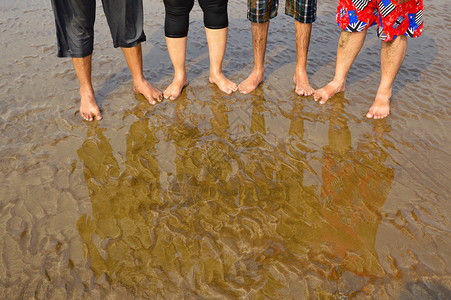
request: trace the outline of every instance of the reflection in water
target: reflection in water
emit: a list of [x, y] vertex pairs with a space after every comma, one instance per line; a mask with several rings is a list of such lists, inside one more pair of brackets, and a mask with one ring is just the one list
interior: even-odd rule
[[93, 213], [91, 219], [84, 214], [77, 223], [80, 235], [87, 245], [92, 269], [96, 277], [106, 275], [109, 280], [120, 282], [128, 287], [134, 287], [138, 283], [146, 285], [151, 283], [157, 275], [149, 263], [151, 254], [149, 249], [152, 243], [150, 234], [151, 212], [159, 206], [160, 193], [158, 164], [155, 158], [155, 148], [156, 140], [153, 127], [148, 125], [147, 119], [140, 119], [133, 124], [127, 137], [127, 149], [125, 167], [124, 171], [120, 170], [112, 149], [107, 139], [103, 134], [103, 129], [97, 128], [90, 129], [87, 139], [78, 151], [78, 155], [83, 162], [85, 167], [84, 171], [86, 183], [90, 192]]
[[[347, 119], [343, 115], [343, 102], [338, 101], [333, 104], [336, 111], [333, 112], [329, 122], [329, 146], [324, 149], [322, 173], [321, 202], [321, 214], [323, 219], [320, 226], [320, 233], [321, 241], [327, 248], [328, 252], [339, 256], [341, 261], [338, 269], [346, 269], [360, 275], [375, 276], [383, 276], [384, 272], [378, 261], [375, 245], [376, 233], [381, 220], [380, 212], [387, 198], [394, 176], [394, 170], [383, 165], [387, 160], [387, 153], [374, 141], [367, 139], [358, 142], [354, 150], [351, 146], [351, 134], [347, 124]], [[335, 272], [333, 276], [339, 276]]]
[[[378, 38], [368, 38], [348, 79], [347, 99], [354, 103], [348, 106], [340, 97], [320, 108], [311, 98], [295, 97], [292, 81], [295, 59], [294, 35], [291, 18], [282, 18], [271, 24], [265, 82], [251, 95], [222, 95], [208, 83], [208, 50], [204, 35], [201, 9], [193, 14], [187, 56], [190, 84], [178, 102], [165, 102], [151, 109], [147, 101], [137, 102], [131, 99], [131, 77], [124, 61], [116, 58], [121, 54], [111, 47], [106, 20], [99, 17], [96, 49], [103, 54], [94, 58], [95, 72], [93, 80], [106, 117], [100, 124], [83, 124], [78, 116], [79, 94], [71, 60], [55, 60], [55, 35], [50, 3], [36, 0], [3, 0], [0, 5], [2, 41], [0, 88], [2, 92], [0, 127], [0, 253], [0, 299], [104, 299], [165, 298], [275, 298], [314, 299], [318, 298], [433, 299], [451, 299], [451, 208], [449, 198], [450, 109], [449, 34], [443, 27], [449, 18], [445, 5], [449, 0], [432, 0], [424, 14], [429, 21], [422, 38], [409, 41], [406, 57], [394, 86], [393, 115], [385, 121], [363, 121], [380, 73]], [[308, 71], [316, 88], [327, 83], [334, 68], [339, 30], [334, 23], [335, 1], [322, 1], [312, 35]], [[145, 18], [149, 41], [143, 45], [145, 74], [162, 90], [172, 81], [162, 23], [164, 11], [160, 1], [149, 0]], [[224, 65], [229, 77], [239, 82], [251, 72], [252, 44], [249, 21], [245, 20], [246, 1], [229, 1], [230, 33]]]
[[[344, 109], [345, 99], [336, 99], [328, 116], [329, 142], [323, 151], [320, 186], [304, 183], [305, 176], [317, 176], [309, 162], [311, 150], [305, 142], [303, 102], [295, 101], [290, 112], [283, 112], [276, 118], [290, 122], [285, 138], [280, 138], [276, 144], [269, 142], [265, 119], [268, 110], [263, 95], [252, 98], [251, 119], [237, 136], [231, 135], [231, 120], [242, 113], [232, 109], [226, 98], [218, 94], [196, 114], [192, 108], [195, 103], [184, 98], [178, 101], [171, 120], [160, 120], [157, 126], [152, 118], [143, 118], [139, 109], [135, 113], [136, 119], [126, 138], [126, 157], [123, 168], [118, 163], [102, 128], [92, 128], [77, 155], [84, 164], [84, 173], [92, 204], [92, 219], [84, 214], [77, 223], [80, 234], [88, 249], [90, 264], [97, 281], [105, 277], [111, 286], [125, 286], [136, 296], [182, 297], [187, 295], [210, 297], [297, 297], [301, 295], [327, 295], [323, 287], [310, 276], [336, 281], [348, 270], [355, 278], [380, 277], [384, 275], [375, 250], [376, 232], [381, 219], [380, 212], [389, 192], [395, 172], [384, 164], [389, 156], [377, 141], [384, 139], [385, 129], [361, 140], [353, 147]], [[174, 165], [175, 174], [167, 174], [168, 185], [161, 184], [161, 163]], [[158, 144], [167, 141], [175, 148], [175, 157], [158, 151]]]

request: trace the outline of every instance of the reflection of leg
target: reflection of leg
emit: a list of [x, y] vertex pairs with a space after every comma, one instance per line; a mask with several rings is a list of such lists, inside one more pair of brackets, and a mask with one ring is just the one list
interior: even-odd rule
[[345, 90], [346, 80], [348, 73], [364, 42], [366, 34], [366, 30], [359, 32], [351, 32], [342, 31], [338, 44], [337, 51], [337, 57], [335, 75], [333, 80], [327, 85], [314, 93], [315, 101], [320, 100], [320, 104], [323, 104], [334, 95]]
[[310, 86], [306, 70], [307, 62], [307, 58], [310, 39], [312, 24], [310, 23], [302, 23], [296, 20], [295, 23], [296, 47], [296, 68], [293, 80], [296, 85], [295, 91], [298, 95], [305, 96], [313, 95], [314, 89]]
[[[210, 104], [212, 113], [212, 117], [210, 120], [212, 131], [216, 136], [226, 137], [227, 135], [227, 131], [229, 128], [229, 122], [227, 112], [228, 111], [226, 106], [224, 102], [219, 100], [217, 101], [211, 101]], [[216, 99], [221, 99], [219, 95]]]
[[209, 49], [210, 65], [210, 76], [209, 78], [210, 82], [216, 84], [220, 90], [228, 94], [237, 91], [237, 85], [225, 77], [222, 71], [222, 64], [226, 48], [227, 40], [228, 28], [217, 29], [213, 29], [205, 28], [208, 45]]
[[247, 79], [240, 83], [238, 87], [240, 91], [245, 94], [249, 93], [256, 89], [259, 84], [263, 81], [264, 77], [264, 61], [267, 41], [267, 37], [269, 25], [269, 21], [263, 23], [258, 23], [252, 22], [251, 24], [253, 44], [254, 62], [254, 67], [252, 72]]
[[139, 43], [137, 46], [129, 48], [121, 48], [123, 52], [131, 73], [133, 80], [133, 88], [134, 92], [139, 93], [145, 96], [149, 103], [153, 105], [157, 103], [156, 101], [161, 101], [162, 93], [157, 89], [152, 86], [145, 78], [143, 73], [142, 52], [141, 44]]
[[392, 93], [392, 89], [393, 83], [404, 59], [407, 47], [407, 36], [400, 36], [389, 42], [382, 42], [381, 51], [381, 82], [375, 99], [372, 106], [366, 116], [369, 118], [373, 118], [377, 119], [384, 118], [389, 115], [390, 109], [390, 100]]
[[174, 75], [172, 83], [170, 84], [164, 92], [164, 97], [167, 99], [174, 100], [179, 97], [181, 92], [186, 85], [188, 85], [188, 80], [186, 74], [186, 70], [185, 63], [186, 57], [187, 37], [175, 38], [166, 37], [167, 46], [168, 50], [174, 69]]
[[252, 107], [252, 111], [250, 133], [258, 132], [264, 135], [266, 135], [266, 127], [264, 113], [266, 109], [265, 110], [264, 101], [265, 101], [263, 97], [257, 97], [253, 100]]
[[85, 57], [72, 59], [76, 74], [78, 78], [80, 86], [80, 94], [81, 98], [80, 107], [80, 113], [83, 119], [90, 121], [97, 120], [101, 120], [102, 116], [99, 108], [96, 102], [95, 95], [92, 84], [91, 79], [91, 64], [92, 54]]
[[303, 105], [301, 101], [294, 101], [292, 110], [290, 114], [290, 119], [291, 119], [289, 131], [289, 134], [294, 136], [298, 136], [300, 140], [300, 141], [304, 141], [304, 120]]
[[83, 214], [77, 222], [77, 226], [80, 236], [85, 243], [87, 247], [90, 258], [90, 264], [94, 274], [96, 278], [100, 277], [104, 273], [108, 271], [107, 265], [104, 258], [103, 258], [98, 249], [95, 245], [93, 241], [93, 236], [96, 230], [96, 225], [92, 219], [85, 214]]
[[351, 149], [351, 133], [349, 128], [347, 124], [347, 119], [344, 115], [344, 101], [338, 101], [333, 104], [334, 108], [333, 113], [330, 118], [328, 139], [329, 137], [329, 146], [331, 150], [341, 155], [345, 155]]

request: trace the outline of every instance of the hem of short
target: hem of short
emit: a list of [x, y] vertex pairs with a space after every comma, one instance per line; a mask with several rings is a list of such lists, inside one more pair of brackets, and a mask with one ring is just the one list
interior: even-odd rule
[[350, 33], [357, 32], [362, 32], [369, 29], [369, 28], [373, 26], [373, 25], [362, 27], [364, 28], [356, 31], [353, 31], [347, 30], [347, 27], [343, 28], [339, 23], [336, 23], [338, 27], [342, 30]]
[[116, 44], [115, 43], [114, 48], [131, 48], [136, 46], [142, 42], [146, 41], [146, 37], [143, 37], [131, 43], [123, 44]]
[[379, 37], [377, 38], [383, 42], [390, 42], [396, 39], [397, 37], [402, 36], [406, 36], [408, 38], [417, 38], [421, 36], [422, 32], [418, 35], [414, 36], [409, 36], [411, 35], [407, 34], [407, 30], [405, 33], [394, 36], [393, 38], [389, 40], [383, 39]]
[[422, 30], [420, 33], [421, 34], [419, 34], [415, 36], [411, 36], [407, 34], [407, 33], [406, 31], [403, 35], [408, 37], [409, 38], [416, 38], [421, 37], [421, 36], [423, 32]]
[[[384, 42], [388, 42], [393, 41], [396, 37], [401, 36], [406, 36], [409, 38], [416, 38], [421, 36], [422, 34], [422, 30], [419, 35], [413, 36], [408, 35], [406, 30], [406, 32], [403, 33], [395, 36], [391, 39], [390, 40], [382, 39], [382, 38], [378, 36], [379, 40], [383, 41]], [[362, 32], [366, 30], [367, 30], [374, 25], [375, 24], [373, 24], [368, 27], [364, 27], [363, 29], [356, 31], [350, 31], [345, 28], [342, 28], [338, 22], [337, 25], [337, 26], [344, 31], [351, 33], [356, 32]]]
[[64, 57], [79, 58], [83, 58], [88, 56], [92, 54], [94, 52], [92, 51], [84, 53], [72, 53], [65, 51], [63, 52], [59, 52], [57, 53], [57, 57], [66, 58]]
[[187, 37], [187, 33], [186, 35], [179, 35], [165, 34], [165, 37], [170, 38], [183, 38]]
[[302, 19], [302, 20], [298, 18], [293, 14], [288, 13], [284, 13], [287, 15], [302, 23], [308, 24], [312, 23], [316, 21], [316, 16], [306, 21]]
[[278, 15], [277, 11], [274, 15], [270, 16], [269, 17], [267, 20], [263, 20], [259, 21], [253, 20], [252, 21], [251, 16], [248, 16], [248, 20], [253, 23], [257, 23], [262, 24], [267, 22], [274, 18]]
[[225, 25], [217, 26], [208, 26], [204, 25], [205, 28], [216, 30], [221, 29], [227, 28], [228, 27], [228, 23], [227, 25], [223, 26]]

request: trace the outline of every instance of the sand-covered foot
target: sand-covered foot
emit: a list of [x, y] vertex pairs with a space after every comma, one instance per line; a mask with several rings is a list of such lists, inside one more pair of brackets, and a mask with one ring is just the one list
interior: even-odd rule
[[154, 105], [162, 101], [163, 95], [161, 91], [153, 87], [147, 80], [143, 79], [143, 80], [135, 82], [134, 81], [133, 87], [133, 91], [138, 94], [142, 94], [149, 102], [152, 105]]
[[345, 90], [345, 84], [342, 84], [331, 81], [331, 82], [322, 88], [315, 91], [314, 94], [314, 99], [315, 101], [319, 101], [320, 104], [324, 104], [333, 96], [338, 93], [346, 91]]
[[174, 78], [172, 82], [167, 88], [164, 92], [164, 98], [166, 99], [173, 100], [177, 99], [180, 95], [183, 89], [188, 85], [188, 81], [186, 77], [182, 78]]
[[264, 74], [263, 72], [259, 72], [253, 71], [249, 76], [249, 77], [239, 84], [238, 87], [239, 91], [244, 94], [247, 94], [253, 91], [257, 88], [259, 84], [263, 82], [264, 78]]
[[381, 119], [387, 117], [390, 113], [390, 96], [384, 95], [378, 93], [373, 103], [373, 104], [366, 115], [367, 118]]
[[210, 83], [216, 84], [220, 90], [227, 94], [230, 94], [238, 90], [238, 85], [226, 78], [223, 73], [219, 73], [214, 75], [212, 74], [211, 73], [209, 79]]
[[99, 120], [103, 119], [99, 108], [96, 102], [94, 91], [93, 92], [92, 88], [88, 88], [86, 89], [81, 89], [80, 92], [81, 99], [80, 104], [80, 113], [83, 119], [87, 121]]
[[293, 80], [296, 86], [295, 90], [296, 94], [300, 95], [301, 96], [308, 96], [312, 95], [315, 91], [311, 86], [308, 79], [307, 74], [303, 74], [299, 73], [294, 75]]

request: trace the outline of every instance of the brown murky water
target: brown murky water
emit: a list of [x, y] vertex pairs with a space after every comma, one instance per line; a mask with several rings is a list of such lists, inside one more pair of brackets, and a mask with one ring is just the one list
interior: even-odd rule
[[[104, 121], [90, 124], [81, 121], [78, 111], [78, 84], [69, 59], [57, 59], [51, 3], [33, 0], [0, 1], [1, 62], [0, 69], [0, 171], [0, 298], [5, 299], [183, 299], [364, 299], [447, 299], [451, 297], [450, 113], [449, 10], [449, 0], [425, 1], [425, 35], [410, 42], [406, 58], [395, 85], [391, 115], [387, 120], [367, 121], [364, 116], [376, 92], [379, 73], [379, 43], [373, 29], [349, 76], [348, 90], [321, 107], [310, 98], [297, 97], [293, 91], [292, 77], [295, 61], [293, 21], [281, 13], [270, 26], [266, 81], [254, 94], [226, 96], [208, 82], [208, 56], [199, 7], [194, 8], [189, 38], [188, 65], [190, 83], [179, 100], [152, 107], [143, 100], [133, 98], [129, 72], [119, 50], [113, 49], [103, 13], [99, 5], [92, 79], [104, 113]], [[331, 80], [339, 31], [334, 24], [335, 1], [319, 1], [319, 16], [313, 31], [308, 68], [313, 86], [319, 87]], [[147, 42], [144, 46], [146, 76], [162, 90], [170, 83], [172, 70], [163, 35], [164, 10], [161, 1], [145, 1]], [[245, 1], [230, 2], [230, 40], [224, 68], [230, 78], [239, 83], [251, 70], [250, 24], [245, 20]]]

